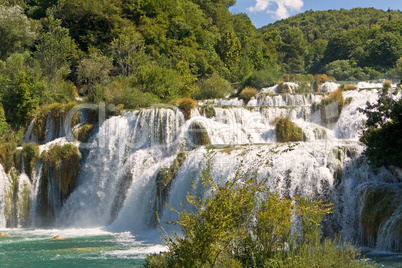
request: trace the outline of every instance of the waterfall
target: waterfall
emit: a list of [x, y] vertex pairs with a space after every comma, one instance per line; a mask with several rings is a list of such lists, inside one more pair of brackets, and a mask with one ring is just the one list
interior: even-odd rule
[[[38, 159], [32, 178], [28, 179], [23, 172], [19, 175], [14, 214], [18, 219], [18, 225], [26, 225], [25, 219], [29, 219], [30, 226], [83, 227], [109, 226], [110, 230], [140, 232], [156, 228], [156, 211], [163, 223], [177, 219], [177, 214], [164, 205], [168, 202], [174, 209], [180, 209], [180, 204], [185, 200], [187, 192], [192, 191], [191, 182], [196, 184], [195, 194], [202, 195], [198, 180], [200, 174], [199, 165], [203, 163], [207, 152], [212, 152], [216, 182], [232, 176], [239, 165], [238, 158], [255, 161], [258, 154], [271, 158], [272, 166], [261, 165], [258, 171], [260, 179], [267, 178], [267, 186], [271, 192], [277, 192], [288, 198], [296, 194], [334, 202], [334, 214], [326, 218], [322, 230], [329, 236], [341, 231], [344, 237], [372, 247], [394, 251], [402, 251], [400, 227], [402, 223], [401, 179], [389, 170], [383, 168], [375, 172], [369, 167], [363, 153], [365, 146], [358, 141], [363, 129], [366, 116], [357, 110], [378, 99], [378, 89], [346, 91], [342, 93], [344, 98], [349, 100], [336, 122], [324, 122], [317, 106], [325, 96], [321, 94], [258, 94], [245, 106], [241, 99], [199, 101], [200, 107], [192, 112], [192, 117], [187, 121], [181, 111], [174, 107], [156, 107], [124, 112], [119, 116], [111, 117], [97, 127], [88, 143], [71, 142], [62, 137], [66, 135], [66, 131], [57, 131], [54, 120], [49, 115], [46, 121], [45, 143], [39, 147], [41, 153], [49, 150], [55, 144], [74, 144], [81, 148], [82, 163], [75, 187], [64, 201], [51, 171], [45, 170], [42, 162]], [[275, 124], [281, 118], [288, 118], [303, 130], [307, 141], [296, 143], [276, 143]], [[4, 227], [10, 219], [6, 200], [13, 187], [12, 177], [0, 167], [0, 227]], [[381, 210], [380, 205], [371, 202], [374, 195], [393, 205], [385, 216], [375, 214], [375, 209]], [[38, 141], [33, 132], [34, 120], [25, 135], [25, 141]], [[85, 113], [81, 113], [81, 122], [86, 121]], [[381, 224], [373, 224], [377, 219]], [[373, 212], [368, 207], [373, 205]]]
[[5, 207], [5, 192], [8, 178], [6, 174], [2, 165], [0, 165], [0, 228], [5, 228], [6, 226]]

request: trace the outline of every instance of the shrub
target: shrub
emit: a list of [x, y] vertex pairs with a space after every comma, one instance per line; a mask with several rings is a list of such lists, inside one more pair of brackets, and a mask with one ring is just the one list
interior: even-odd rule
[[285, 119], [280, 119], [276, 124], [275, 129], [276, 137], [278, 142], [288, 142], [305, 141], [306, 137], [302, 129], [295, 124], [295, 123], [291, 122], [289, 118], [283, 118]]
[[[216, 182], [213, 177], [213, 155], [208, 152], [205, 167], [201, 171], [200, 184], [204, 193], [203, 197], [195, 196], [188, 191], [186, 201], [193, 208], [187, 212], [186, 207], [183, 203], [180, 211], [176, 211], [178, 215], [178, 221], [170, 223], [180, 227], [181, 232], [170, 235], [161, 227], [165, 234], [163, 238], [169, 252], [147, 255], [145, 267], [149, 268], [164, 267], [326, 267], [327, 261], [331, 264], [327, 267], [335, 267], [339, 262], [342, 267], [369, 267], [365, 262], [356, 260], [359, 256], [359, 252], [346, 243], [340, 248], [337, 244], [338, 240], [333, 241], [328, 238], [321, 243], [320, 223], [324, 216], [332, 212], [332, 206], [322, 201], [313, 201], [304, 197], [283, 198], [276, 194], [268, 194], [261, 198], [266, 189], [267, 179], [260, 179], [257, 171], [261, 165], [269, 165], [270, 161], [263, 156], [246, 163], [242, 161], [231, 175], [223, 181]], [[293, 216], [297, 218], [300, 225], [299, 234], [292, 234], [293, 225], [292, 220]], [[196, 185], [193, 183], [193, 191], [196, 192]]]
[[268, 67], [267, 68], [259, 70], [254, 70], [249, 76], [245, 77], [241, 84], [243, 85], [241, 86], [248, 86], [253, 87], [259, 89], [266, 87], [275, 85], [279, 79], [280, 75], [280, 71], [276, 68]]
[[147, 92], [142, 92], [139, 87], [133, 86], [129, 78], [121, 77], [117, 77], [110, 83], [104, 87], [104, 96], [107, 103], [116, 105], [120, 104], [124, 105], [124, 109], [136, 109], [144, 107], [150, 107], [154, 103], [158, 103], [159, 99], [154, 94]]
[[239, 95], [240, 99], [243, 99], [246, 105], [249, 101], [250, 101], [250, 99], [254, 97], [254, 96], [258, 94], [258, 90], [254, 88], [250, 87], [247, 87], [243, 89]]
[[7, 121], [6, 123], [5, 113], [3, 107], [3, 106], [0, 102], [0, 138], [4, 134], [9, 131], [9, 127]]
[[343, 84], [339, 87], [344, 91], [356, 90], [357, 88], [355, 84], [349, 83], [347, 84]]
[[196, 103], [193, 99], [185, 97], [186, 98], [182, 98], [177, 101], [177, 106], [182, 110], [184, 114], [186, 119], [190, 119], [191, 117], [191, 111], [196, 108]]
[[193, 94], [194, 99], [206, 99], [223, 98], [230, 94], [232, 94], [231, 93], [233, 89], [229, 81], [221, 77], [217, 74], [213, 72], [212, 76], [206, 79], [201, 79], [196, 85], [198, 89]]
[[327, 124], [332, 123], [336, 123], [338, 120], [345, 105], [345, 103], [344, 98], [342, 93], [342, 89], [337, 89], [337, 90], [329, 94], [330, 95], [326, 98], [322, 99], [320, 108], [321, 110], [321, 118], [323, 122]]
[[151, 93], [160, 99], [164, 101], [168, 101], [177, 99], [186, 86], [184, 80], [176, 70], [161, 67], [154, 65], [146, 65], [138, 70], [138, 73], [132, 77], [133, 86], [139, 89], [143, 92]]

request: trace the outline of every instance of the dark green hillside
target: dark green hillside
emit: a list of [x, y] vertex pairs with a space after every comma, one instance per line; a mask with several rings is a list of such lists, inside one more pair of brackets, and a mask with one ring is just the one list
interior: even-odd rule
[[302, 31], [306, 40], [310, 43], [317, 39], [322, 39], [329, 40], [336, 34], [340, 33], [345, 30], [360, 29], [370, 29], [374, 26], [378, 26], [380, 27], [391, 20], [398, 20], [402, 19], [402, 12], [391, 10], [387, 11], [370, 8], [355, 8], [350, 10], [342, 9], [338, 10], [318, 11], [310, 10], [286, 19], [270, 24], [259, 29], [259, 32], [264, 33], [276, 30], [283, 31], [292, 26], [298, 26]]

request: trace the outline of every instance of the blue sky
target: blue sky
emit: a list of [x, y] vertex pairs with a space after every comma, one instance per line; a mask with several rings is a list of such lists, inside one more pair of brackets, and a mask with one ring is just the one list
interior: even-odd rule
[[229, 9], [234, 13], [241, 13], [239, 12], [247, 13], [257, 28], [261, 27], [274, 22], [279, 19], [298, 14], [311, 9], [316, 10], [341, 9], [339, 8], [349, 9], [357, 7], [372, 7], [386, 10], [390, 8], [394, 10], [402, 10], [402, 0], [322, 0], [237, 0], [237, 4]]

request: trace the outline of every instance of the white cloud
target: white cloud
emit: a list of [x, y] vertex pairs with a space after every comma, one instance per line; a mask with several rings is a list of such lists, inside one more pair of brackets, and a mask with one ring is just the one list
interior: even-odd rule
[[[265, 11], [270, 14], [274, 14], [275, 17], [279, 19], [283, 19], [288, 17], [290, 16], [289, 12], [292, 11], [300, 11], [303, 6], [304, 5], [303, 0], [256, 0], [256, 5], [247, 9], [251, 12], [261, 12]], [[276, 10], [272, 10], [272, 4], [275, 4], [276, 2], [277, 8]]]

